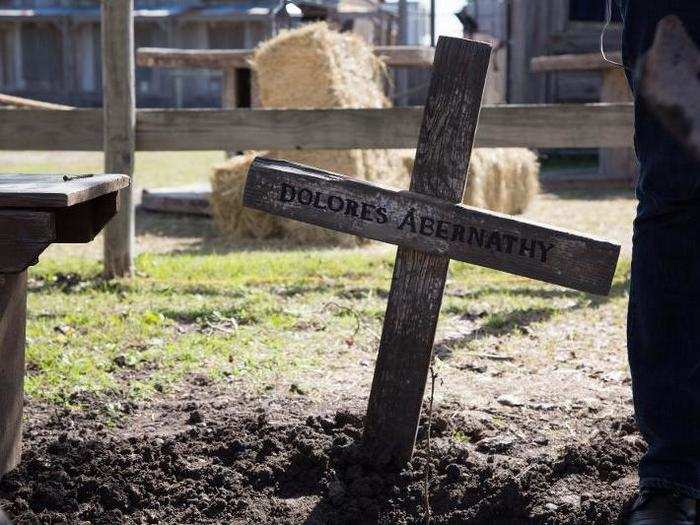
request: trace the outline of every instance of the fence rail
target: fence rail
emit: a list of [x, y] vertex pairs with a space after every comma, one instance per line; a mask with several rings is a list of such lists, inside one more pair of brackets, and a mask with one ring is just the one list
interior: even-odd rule
[[[260, 109], [206, 110], [138, 109], [136, 117], [136, 149], [143, 151], [169, 151], [247, 149], [342, 149], [365, 148], [412, 148], [416, 146], [422, 115], [422, 107], [379, 109], [270, 110]], [[476, 146], [487, 147], [576, 148], [631, 147], [633, 132], [633, 109], [630, 103], [609, 103], [605, 104], [508, 105], [486, 106], [482, 109]], [[83, 109], [64, 111], [0, 109], [0, 150], [68, 150], [101, 151], [103, 147], [102, 131], [102, 111], [97, 109]]]

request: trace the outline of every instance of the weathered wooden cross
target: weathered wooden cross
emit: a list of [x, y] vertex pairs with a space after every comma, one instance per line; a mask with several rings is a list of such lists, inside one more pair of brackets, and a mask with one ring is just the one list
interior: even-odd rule
[[39, 255], [52, 243], [82, 243], [91, 241], [109, 220], [118, 212], [117, 190], [129, 185], [129, 177], [122, 175], [95, 175], [72, 177], [57, 175], [32, 175], [10, 174], [0, 176], [0, 476], [15, 467], [20, 461], [25, 344], [27, 267], [37, 263]]
[[409, 191], [397, 191], [289, 162], [258, 157], [249, 170], [244, 197], [245, 206], [335, 230], [396, 244], [398, 249], [365, 425], [365, 442], [376, 462], [402, 464], [412, 457], [440, 307], [450, 259], [456, 259], [597, 294], [608, 294], [621, 247], [609, 242], [458, 204], [465, 188], [468, 167], [491, 49], [487, 44], [441, 36], [437, 46], [431, 82]]

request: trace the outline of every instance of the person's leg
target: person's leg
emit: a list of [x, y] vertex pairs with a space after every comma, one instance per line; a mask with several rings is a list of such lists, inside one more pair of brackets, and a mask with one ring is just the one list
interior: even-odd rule
[[[640, 162], [641, 172], [637, 190], [639, 205], [634, 234], [628, 326], [628, 347], [633, 386], [636, 420], [650, 448], [639, 466], [641, 488], [671, 488], [693, 498], [700, 498], [700, 164], [690, 159], [682, 148], [663, 128], [635, 94], [635, 144]], [[623, 57], [632, 86], [636, 89], [634, 71], [639, 59], [651, 45], [658, 20], [669, 14], [679, 15], [696, 42], [700, 42], [700, 0], [622, 0], [624, 26], [623, 41]]]

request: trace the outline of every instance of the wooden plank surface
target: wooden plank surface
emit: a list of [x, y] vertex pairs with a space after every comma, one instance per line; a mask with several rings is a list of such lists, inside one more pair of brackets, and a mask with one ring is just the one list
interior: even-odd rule
[[[163, 48], [139, 48], [137, 52], [137, 65], [144, 67], [187, 68], [219, 69], [242, 68], [248, 68], [254, 49], [212, 50]], [[431, 67], [433, 62], [434, 50], [426, 46], [378, 46], [374, 48], [375, 54], [381, 57], [389, 67]]]
[[54, 240], [56, 236], [56, 231], [54, 217], [53, 213], [45, 211], [11, 210], [0, 208], [0, 242], [50, 242]]
[[[103, 109], [104, 115], [103, 128], [105, 171], [109, 173], [121, 173], [132, 177], [134, 172], [135, 137], [136, 122], [135, 109], [135, 83], [133, 8], [133, 0], [112, 0], [102, 2], [102, 23]], [[130, 275], [133, 270], [135, 224], [132, 185], [128, 185], [120, 191], [117, 208], [119, 212], [104, 229], [104, 254], [105, 274], [109, 277]]]
[[[365, 423], [364, 439], [374, 462], [404, 465], [411, 459], [419, 422], [423, 396], [431, 361], [433, 344], [450, 258], [400, 246], [397, 253]], [[451, 202], [460, 202], [464, 192], [469, 162], [477, 126], [491, 51], [491, 45], [457, 38], [440, 37], [437, 44], [431, 81], [421, 126], [410, 187], [411, 191]]]
[[[619, 245], [610, 241], [493, 212], [450, 203], [411, 192], [394, 190], [290, 162], [259, 157], [251, 166], [244, 196], [245, 205], [271, 213], [324, 227], [419, 250], [587, 292], [604, 295], [609, 292], [620, 249]], [[348, 210], [348, 202], [357, 203], [356, 210], [354, 205]]]
[[212, 214], [210, 201], [211, 193], [211, 185], [206, 184], [172, 188], [144, 189], [142, 193], [141, 208], [149, 211], [192, 215], [211, 216]]
[[0, 475], [4, 474], [17, 466], [20, 462], [22, 442], [23, 386], [25, 367], [26, 293], [27, 275], [24, 271], [20, 273], [0, 275]]
[[39, 208], [58, 208], [72, 206], [127, 187], [130, 181], [128, 176], [116, 174], [104, 174], [83, 178], [64, 181], [63, 175], [7, 174], [0, 174], [0, 207]]
[[[578, 54], [549, 55], [536, 57], [531, 60], [531, 72], [587, 71], [617, 69], [621, 68], [605, 60], [599, 51], [598, 53]], [[619, 51], [607, 53], [608, 58], [613, 62], [622, 63], [622, 57]]]
[[[137, 149], [147, 151], [193, 150], [242, 149], [298, 149], [415, 148], [422, 117], [423, 107], [383, 109], [289, 110], [142, 110], [138, 116]], [[559, 148], [624, 147], [632, 145], [633, 129], [633, 104], [562, 104], [554, 105], [488, 106], [483, 108], [476, 140], [477, 147], [524, 147]]]
[[9, 209], [0, 209], [0, 274], [21, 272], [30, 266], [36, 264], [39, 256], [51, 243], [55, 241], [57, 232], [54, 213], [46, 211], [36, 211]]
[[[169, 151], [247, 149], [278, 149], [415, 148], [422, 115], [422, 107], [374, 109], [270, 110], [255, 109], [217, 110], [137, 110], [136, 149], [142, 151]], [[478, 147], [585, 148], [608, 147], [627, 147], [632, 144], [634, 115], [632, 103], [616, 104], [580, 104], [487, 106], [482, 109], [476, 143]], [[64, 112], [0, 109], [0, 150], [38, 150], [100, 151], [103, 147], [100, 132], [103, 120], [100, 110], [87, 109]]]

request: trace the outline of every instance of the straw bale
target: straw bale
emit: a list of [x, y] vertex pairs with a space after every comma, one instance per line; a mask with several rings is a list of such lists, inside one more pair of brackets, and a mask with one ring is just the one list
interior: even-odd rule
[[[251, 59], [251, 65], [256, 73], [261, 103], [264, 108], [377, 108], [390, 106], [383, 89], [386, 70], [383, 63], [366, 43], [357, 36], [331, 31], [325, 23], [316, 23], [293, 30], [283, 31], [276, 37], [260, 45]], [[236, 157], [215, 168], [212, 191], [214, 212], [217, 223], [225, 233], [234, 237], [258, 237], [281, 236], [307, 243], [340, 245], [347, 246], [367, 242], [361, 239], [297, 222], [280, 219], [263, 221], [259, 212], [242, 209], [242, 191], [245, 181], [245, 174], [255, 153], [251, 152], [241, 157]], [[401, 155], [389, 150], [275, 150], [267, 152], [268, 156], [301, 163], [360, 179], [396, 186], [407, 187], [408, 177]]]
[[220, 164], [215, 166], [212, 178], [212, 188], [211, 201], [214, 219], [216, 224], [223, 233], [234, 238], [250, 238], [263, 239], [279, 235], [281, 231], [280, 218], [261, 211], [244, 208], [242, 201], [247, 172], [256, 155], [256, 152], [249, 152], [243, 155], [235, 156]]
[[278, 36], [261, 44], [252, 57], [251, 64], [257, 75], [262, 106], [266, 108], [377, 108], [389, 106], [389, 101], [382, 90], [387, 68], [367, 44], [356, 35], [334, 32], [324, 22], [304, 26], [298, 29], [282, 31]]
[[[521, 214], [539, 191], [539, 165], [536, 154], [526, 148], [477, 148], [473, 150], [470, 162], [467, 184], [463, 200], [463, 204], [508, 214]], [[409, 173], [413, 170], [413, 157], [406, 154], [404, 158], [405, 166]]]

